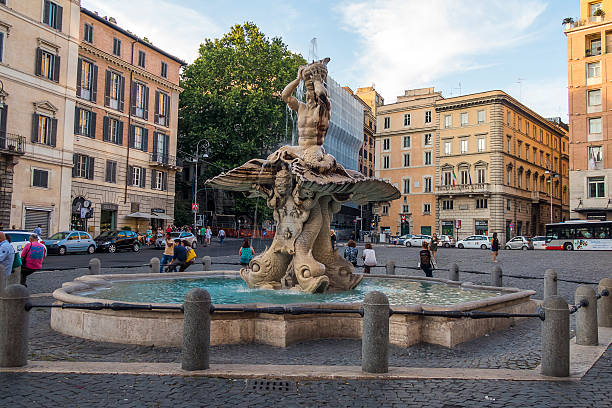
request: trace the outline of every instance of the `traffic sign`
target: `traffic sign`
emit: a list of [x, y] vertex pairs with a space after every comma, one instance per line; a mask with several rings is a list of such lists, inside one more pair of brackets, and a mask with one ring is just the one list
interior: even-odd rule
[[199, 204], [195, 203], [193, 203], [192, 206], [192, 212], [198, 212], [199, 210]]

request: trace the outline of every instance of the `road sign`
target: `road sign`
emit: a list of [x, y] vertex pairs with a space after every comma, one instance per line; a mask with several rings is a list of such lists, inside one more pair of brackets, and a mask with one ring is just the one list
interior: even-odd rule
[[199, 210], [199, 204], [195, 203], [193, 204], [192, 205], [192, 212], [198, 212]]
[[407, 214], [401, 214], [401, 221], [406, 221], [407, 216], [405, 215]]

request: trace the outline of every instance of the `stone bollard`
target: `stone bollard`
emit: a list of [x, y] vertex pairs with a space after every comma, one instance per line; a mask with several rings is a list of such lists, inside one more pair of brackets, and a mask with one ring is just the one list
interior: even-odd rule
[[388, 373], [389, 324], [389, 303], [385, 294], [377, 291], [373, 291], [366, 294], [363, 304], [363, 309], [364, 313], [362, 321], [362, 371], [368, 373]]
[[394, 261], [387, 261], [386, 265], [385, 266], [387, 275], [395, 275], [395, 270], [396, 266]]
[[207, 271], [211, 270], [212, 260], [210, 256], [203, 256], [202, 259], [203, 271]]
[[544, 299], [557, 294], [557, 272], [551, 269], [546, 269], [544, 277]]
[[491, 274], [491, 286], [500, 287], [502, 287], [502, 270], [500, 266], [495, 266]]
[[585, 285], [581, 285], [576, 289], [575, 296], [575, 304], [577, 305], [583, 303], [585, 304], [578, 309], [576, 313], [576, 344], [581, 345], [594, 346], [598, 345], [598, 335], [597, 312], [597, 299], [595, 291], [592, 287]]
[[543, 300], [542, 308], [545, 314], [545, 319], [542, 323], [542, 349], [541, 372], [544, 375], [558, 377], [569, 377], [569, 310], [567, 302], [560, 296], [554, 295]]
[[30, 291], [22, 285], [10, 285], [0, 292], [0, 331], [2, 334], [0, 337], [0, 367], [19, 367], [27, 365], [28, 346], [29, 314], [25, 307], [29, 300]]
[[88, 268], [89, 270], [88, 274], [91, 275], [100, 275], [101, 265], [101, 261], [97, 258], [94, 258], [90, 259]]
[[459, 281], [459, 268], [457, 264], [452, 264], [450, 269], [449, 272], [449, 280], [454, 281]]
[[605, 278], [600, 281], [598, 286], [597, 293], [601, 293], [607, 288], [609, 295], [607, 296], [602, 296], [597, 302], [597, 307], [598, 325], [601, 327], [612, 327], [612, 278]]
[[199, 370], [204, 370], [209, 368], [209, 358], [210, 328], [211, 320], [210, 316], [211, 300], [210, 294], [205, 290], [201, 288], [193, 288], [186, 294], [184, 305], [184, 323], [182, 353], [182, 369], [190, 371]]
[[149, 267], [150, 269], [150, 273], [159, 273], [160, 271], [160, 259], [156, 257], [154, 257], [150, 259], [150, 263]]

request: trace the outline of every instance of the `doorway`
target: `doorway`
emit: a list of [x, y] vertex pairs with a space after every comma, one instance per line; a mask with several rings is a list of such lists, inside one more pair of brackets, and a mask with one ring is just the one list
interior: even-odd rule
[[101, 211], [100, 226], [100, 231], [116, 230], [117, 212], [116, 210], [112, 210], [102, 209]]

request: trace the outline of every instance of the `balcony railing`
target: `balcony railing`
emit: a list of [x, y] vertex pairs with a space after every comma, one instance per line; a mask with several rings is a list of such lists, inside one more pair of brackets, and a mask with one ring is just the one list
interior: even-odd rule
[[165, 167], [169, 167], [173, 168], [177, 167], [177, 159], [175, 156], [162, 154], [158, 153], [150, 153], [150, 162], [154, 165]]
[[8, 133], [0, 131], [0, 152], [5, 153], [21, 155], [25, 154], [25, 148], [26, 138], [23, 136]]
[[436, 192], [442, 194], [469, 194], [488, 193], [490, 190], [489, 183], [480, 183], [478, 184], [468, 184], [446, 185], [440, 185], [436, 186]]

